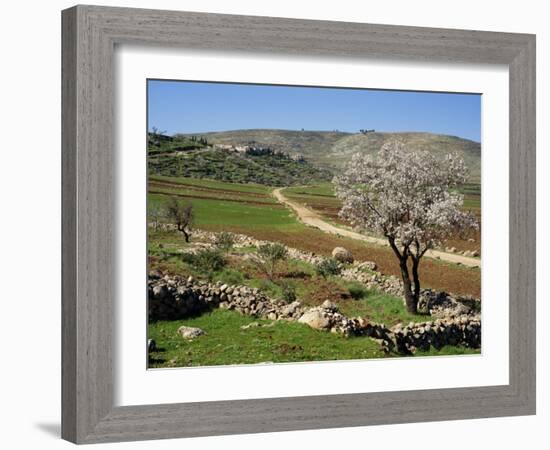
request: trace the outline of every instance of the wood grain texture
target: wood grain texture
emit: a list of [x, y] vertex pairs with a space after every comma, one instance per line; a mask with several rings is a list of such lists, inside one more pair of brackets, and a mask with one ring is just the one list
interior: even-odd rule
[[[62, 29], [63, 135], [63, 248], [62, 351], [63, 355], [62, 436], [72, 442], [87, 443], [261, 432], [531, 414], [535, 413], [535, 39], [533, 35], [319, 21], [86, 6], [79, 6], [63, 11]], [[115, 160], [113, 113], [113, 47], [120, 43], [143, 44], [191, 49], [292, 55], [304, 57], [403, 59], [417, 61], [506, 64], [510, 71], [510, 384], [503, 386], [286, 398], [122, 407], [113, 407], [112, 340], [113, 336], [114, 286], [113, 222], [115, 203], [113, 168]]]
[[62, 192], [62, 406], [62, 436], [72, 441], [76, 441], [76, 413], [77, 409], [76, 394], [76, 365], [77, 355], [76, 344], [77, 340], [76, 327], [76, 300], [77, 296], [76, 283], [76, 213], [77, 207], [76, 196], [76, 99], [76, 63], [77, 59], [76, 44], [76, 9], [66, 11], [62, 18], [62, 34], [64, 38], [62, 44]]

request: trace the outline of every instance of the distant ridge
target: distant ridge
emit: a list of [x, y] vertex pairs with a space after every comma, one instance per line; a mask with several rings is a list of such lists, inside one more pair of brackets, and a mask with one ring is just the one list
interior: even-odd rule
[[301, 154], [311, 163], [320, 167], [339, 170], [355, 153], [376, 153], [387, 140], [398, 138], [405, 142], [409, 148], [415, 150], [424, 149], [438, 156], [443, 156], [448, 153], [456, 152], [463, 157], [470, 171], [470, 181], [476, 183], [480, 181], [481, 167], [481, 147], [480, 143], [454, 136], [422, 132], [370, 132], [365, 134], [334, 131], [325, 131], [262, 129], [248, 129], [217, 132], [182, 134], [182, 136], [204, 136], [211, 144], [224, 144], [245, 145], [251, 142], [267, 145], [274, 149], [281, 150], [291, 154]]

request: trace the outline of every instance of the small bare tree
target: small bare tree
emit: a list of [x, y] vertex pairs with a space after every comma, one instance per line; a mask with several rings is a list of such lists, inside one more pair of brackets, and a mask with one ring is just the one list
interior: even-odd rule
[[[344, 202], [339, 216], [348, 220], [359, 229], [384, 234], [398, 260], [403, 282], [406, 307], [410, 313], [416, 313], [420, 293], [419, 264], [421, 259], [429, 249], [439, 244], [440, 240], [461, 229], [478, 226], [475, 217], [459, 209], [463, 202], [463, 197], [453, 189], [467, 180], [468, 172], [463, 160], [457, 155], [448, 155], [442, 160], [425, 151], [407, 151], [403, 143], [391, 140], [383, 146], [376, 156], [356, 154], [342, 175], [334, 179], [336, 194]], [[409, 261], [412, 269], [412, 281], [409, 269]]]
[[154, 126], [151, 129], [151, 134], [155, 137], [157, 138], [165, 134], [166, 132], [166, 130], [160, 130], [158, 127]]
[[190, 231], [194, 218], [193, 205], [189, 202], [183, 202], [173, 196], [169, 200], [166, 206], [166, 216], [175, 224], [177, 228], [184, 236], [186, 242], [189, 242], [190, 235]]

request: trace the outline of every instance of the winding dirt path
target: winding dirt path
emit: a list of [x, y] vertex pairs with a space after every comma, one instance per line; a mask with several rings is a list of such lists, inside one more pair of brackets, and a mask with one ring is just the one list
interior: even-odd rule
[[[327, 222], [316, 212], [308, 208], [303, 205], [289, 199], [282, 194], [282, 188], [277, 188], [273, 190], [273, 196], [281, 203], [291, 208], [305, 225], [311, 226], [317, 228], [326, 233], [338, 235], [383, 246], [389, 246], [388, 242], [384, 239], [364, 235], [353, 231], [338, 227]], [[459, 263], [469, 267], [481, 267], [481, 260], [479, 259], [437, 250], [429, 250], [426, 254], [426, 256], [452, 263]]]

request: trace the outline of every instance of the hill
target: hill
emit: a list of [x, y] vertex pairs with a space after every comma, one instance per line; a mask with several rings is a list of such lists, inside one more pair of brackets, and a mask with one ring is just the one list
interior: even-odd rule
[[[358, 134], [333, 131], [304, 131], [265, 129], [239, 130], [221, 132], [213, 132], [200, 134], [211, 144], [222, 144], [245, 145], [252, 143], [263, 145], [267, 145], [276, 150], [287, 152], [292, 155], [301, 154], [312, 164], [318, 167], [334, 171], [340, 169], [356, 152], [369, 153], [376, 153], [386, 140], [398, 138], [404, 141], [413, 150], [424, 149], [441, 156], [453, 152], [459, 153], [464, 159], [471, 172], [470, 181], [477, 184], [480, 180], [481, 166], [481, 147], [479, 143], [465, 139], [453, 136], [419, 132], [402, 132], [398, 133], [370, 132], [366, 134]], [[192, 135], [180, 135], [181, 138], [188, 138]]]
[[150, 175], [178, 177], [207, 178], [236, 183], [254, 183], [273, 186], [285, 186], [331, 180], [333, 175], [329, 170], [314, 165], [304, 159], [294, 159], [287, 153], [247, 154], [230, 151], [226, 151], [211, 146], [209, 136], [205, 139], [204, 135], [191, 140], [190, 136], [177, 136], [171, 137], [150, 135], [148, 146], [148, 169]]
[[376, 153], [386, 141], [397, 138], [403, 140], [411, 150], [426, 150], [435, 155], [442, 157], [447, 154], [456, 152], [461, 155], [470, 171], [470, 182], [479, 182], [481, 170], [481, 147], [479, 143], [453, 136], [424, 133], [375, 133], [355, 134], [340, 139], [324, 157], [325, 163], [333, 167], [340, 167], [356, 153]]
[[[246, 145], [251, 144], [266, 145], [278, 151], [286, 152], [292, 155], [301, 154], [313, 164], [319, 165], [323, 165], [319, 158], [323, 155], [329, 153], [334, 145], [343, 138], [351, 136], [353, 134], [344, 132], [332, 131], [302, 131], [270, 129], [252, 129], [250, 130], [236, 130], [232, 131], [204, 133], [200, 135], [206, 137], [209, 143], [216, 144]], [[191, 135], [181, 135], [181, 137], [187, 137]]]

